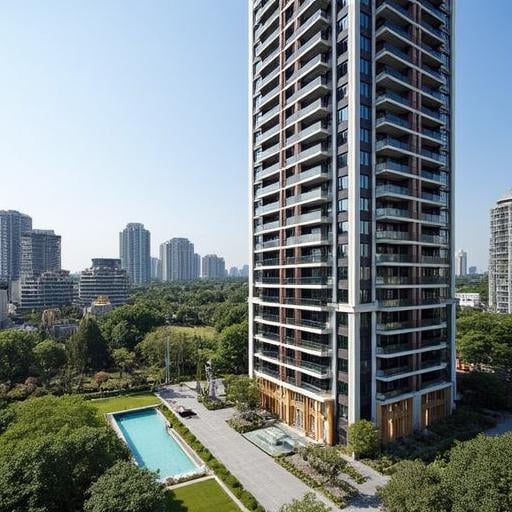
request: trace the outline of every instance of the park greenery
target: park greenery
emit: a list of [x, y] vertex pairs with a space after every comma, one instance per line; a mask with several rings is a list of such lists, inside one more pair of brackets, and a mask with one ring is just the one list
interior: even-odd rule
[[[11, 401], [44, 394], [93, 393], [108, 395], [119, 391], [147, 389], [163, 382], [165, 375], [164, 369], [167, 343], [169, 345], [171, 381], [204, 379], [204, 364], [210, 359], [217, 375], [246, 373], [247, 369], [247, 284], [242, 281], [209, 282], [155, 284], [133, 289], [129, 304], [116, 308], [99, 319], [89, 314], [80, 319], [78, 331], [67, 339], [60, 340], [52, 339], [42, 328], [35, 331], [9, 330], [0, 331], [0, 399]], [[77, 316], [74, 308], [68, 314]]]
[[314, 493], [310, 492], [299, 498], [294, 499], [290, 504], [286, 504], [281, 507], [279, 512], [328, 512], [332, 509], [326, 505], [316, 497]]
[[403, 461], [397, 468], [390, 481], [380, 492], [386, 512], [509, 512], [512, 507], [512, 432], [497, 437], [479, 436], [469, 441], [459, 443], [450, 451], [447, 460], [437, 460], [429, 464], [416, 460]]

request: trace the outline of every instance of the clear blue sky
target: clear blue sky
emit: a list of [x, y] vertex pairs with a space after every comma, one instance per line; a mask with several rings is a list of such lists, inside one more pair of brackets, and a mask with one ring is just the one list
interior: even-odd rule
[[[228, 265], [247, 263], [247, 0], [150, 0], [45, 0], [3, 0], [0, 4], [0, 170], [0, 208], [16, 208], [33, 216], [35, 227], [55, 229], [63, 238], [63, 266], [74, 271], [87, 267], [92, 256], [118, 256], [118, 232], [128, 222], [142, 222], [152, 231], [152, 251], [156, 256], [159, 243], [174, 236], [188, 236], [201, 254], [213, 251], [226, 257]], [[477, 0], [459, 0], [457, 50], [457, 170], [457, 246], [469, 250], [469, 264], [487, 264], [488, 209], [512, 184], [512, 171], [508, 152], [512, 144], [510, 91], [512, 87], [510, 27], [512, 3], [507, 0], [492, 0], [492, 9]]]

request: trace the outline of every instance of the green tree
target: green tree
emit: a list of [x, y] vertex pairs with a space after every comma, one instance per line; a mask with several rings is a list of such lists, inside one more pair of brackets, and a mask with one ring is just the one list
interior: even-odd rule
[[87, 489], [101, 474], [121, 457], [127, 458], [126, 449], [113, 433], [106, 428], [81, 427], [71, 432], [61, 432], [24, 440], [15, 449], [3, 454], [0, 460], [0, 510], [15, 512], [74, 512], [81, 510]]
[[460, 379], [460, 391], [463, 393], [464, 401], [473, 406], [498, 410], [508, 407], [507, 398], [509, 392], [508, 387], [505, 381], [497, 375], [490, 373], [475, 371], [462, 375]]
[[481, 435], [469, 441], [457, 444], [451, 451], [449, 461], [443, 475], [443, 483], [452, 501], [452, 507], [451, 512], [509, 512], [512, 508], [512, 431], [501, 436], [493, 437]]
[[0, 332], [0, 380], [5, 381], [16, 381], [25, 380], [29, 374], [30, 367], [34, 364], [34, 358], [33, 349], [38, 341], [37, 335], [19, 330], [5, 330]]
[[400, 463], [387, 485], [378, 492], [382, 499], [386, 512], [451, 512], [450, 504], [441, 480], [441, 472], [435, 464], [427, 465], [418, 460], [413, 461], [404, 461]]
[[62, 370], [67, 361], [67, 356], [64, 344], [49, 339], [41, 342], [36, 345], [33, 350], [36, 363], [40, 371], [43, 381], [46, 383], [61, 370]]
[[463, 361], [475, 364], [487, 364], [491, 363], [491, 358], [492, 344], [489, 335], [483, 332], [471, 330], [459, 336], [457, 340], [457, 351], [458, 355]]
[[92, 316], [88, 315], [81, 320], [78, 331], [71, 338], [69, 343], [70, 357], [72, 364], [81, 375], [87, 370], [97, 370], [107, 367], [109, 356], [107, 346], [96, 321]]
[[249, 416], [255, 412], [258, 408], [260, 403], [260, 394], [258, 384], [256, 380], [246, 375], [239, 375], [237, 376], [228, 376], [224, 381], [226, 388], [226, 396], [228, 400], [234, 403], [236, 408], [242, 416]]
[[135, 354], [129, 351], [124, 347], [122, 348], [114, 349], [112, 353], [112, 357], [114, 361], [115, 366], [119, 369], [121, 378], [123, 376], [123, 372], [129, 373], [133, 367], [135, 363]]
[[328, 512], [332, 510], [331, 508], [326, 505], [312, 492], [307, 492], [303, 497], [295, 499], [291, 503], [284, 505], [280, 508], [280, 512]]
[[89, 497], [84, 506], [84, 512], [158, 512], [164, 510], [165, 496], [163, 487], [158, 481], [155, 474], [146, 469], [142, 469], [128, 462], [120, 461], [106, 471], [89, 489]]
[[361, 419], [348, 426], [348, 441], [349, 449], [354, 453], [356, 457], [366, 457], [374, 455], [379, 451], [379, 442], [378, 431], [373, 424], [373, 423], [367, 420]]
[[223, 329], [219, 336], [218, 343], [214, 358], [215, 366], [221, 371], [225, 373], [240, 374], [247, 373], [248, 351], [248, 325], [246, 321], [238, 324], [231, 325]]

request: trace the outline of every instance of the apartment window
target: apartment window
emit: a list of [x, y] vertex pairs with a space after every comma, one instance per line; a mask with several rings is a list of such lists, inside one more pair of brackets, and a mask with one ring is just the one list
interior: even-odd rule
[[348, 325], [348, 314], [346, 313], [339, 313], [338, 316], [338, 323], [341, 325]]
[[361, 142], [368, 143], [370, 142], [370, 130], [369, 130], [365, 128], [361, 128], [360, 131], [360, 138]]
[[348, 360], [340, 358], [338, 360], [338, 370], [342, 372], [348, 372]]
[[347, 52], [348, 48], [348, 39], [346, 38], [339, 43], [338, 44], [338, 48], [337, 48], [339, 56], [340, 55], [344, 53]]
[[343, 153], [339, 155], [338, 156], [337, 158], [338, 168], [342, 168], [347, 166], [348, 157], [348, 153]]
[[348, 267], [344, 266], [342, 267], [338, 267], [338, 279], [341, 280], [347, 280], [348, 278]]
[[338, 72], [338, 77], [342, 77], [346, 75], [348, 70], [348, 65], [346, 61], [342, 63], [338, 66], [337, 74]]
[[360, 280], [368, 281], [371, 277], [371, 271], [370, 267], [365, 266], [361, 266], [360, 269]]
[[340, 244], [342, 245], [338, 245], [338, 257], [341, 258], [346, 258], [348, 255], [348, 244]]
[[361, 197], [360, 200], [360, 210], [363, 211], [369, 211], [369, 199], [367, 198]]
[[362, 165], [369, 166], [370, 164], [370, 153], [366, 151], [361, 150], [360, 153], [360, 164]]
[[348, 337], [343, 335], [338, 335], [338, 348], [345, 349], [349, 348], [348, 347]]
[[361, 12], [360, 15], [360, 24], [361, 28], [368, 29], [370, 28], [370, 17], [365, 13]]
[[363, 257], [369, 257], [369, 244], [365, 243], [361, 243], [360, 246], [360, 256]]
[[340, 199], [342, 200], [338, 200], [338, 210], [339, 212], [343, 212], [348, 211], [348, 199]]
[[338, 110], [337, 115], [338, 113], [338, 122], [348, 121], [348, 108], [347, 106]]
[[367, 235], [369, 234], [369, 221], [363, 220], [361, 220], [360, 223], [360, 234]]
[[338, 292], [338, 296], [337, 298], [338, 302], [345, 303], [349, 302], [348, 301], [348, 290], [346, 289], [339, 289]]
[[344, 395], [348, 395], [348, 383], [340, 381], [338, 383], [338, 390], [339, 394]]
[[370, 84], [366, 83], [368, 82], [361, 81], [360, 84], [360, 95], [364, 97], [370, 98], [371, 94], [370, 89]]
[[369, 176], [365, 174], [360, 174], [360, 189], [369, 189]]
[[341, 145], [346, 144], [348, 140], [348, 130], [345, 130], [338, 134], [338, 144]]
[[370, 290], [366, 289], [361, 289], [360, 292], [360, 302], [363, 303], [367, 303], [371, 302], [371, 295]]
[[360, 105], [360, 115], [361, 119], [368, 120], [370, 120], [370, 108], [366, 105], [362, 105], [364, 104]]
[[370, 51], [371, 53], [371, 42], [369, 38], [363, 35], [361, 35], [360, 38], [360, 48], [361, 50], [369, 53]]
[[339, 234], [343, 234], [348, 233], [348, 229], [349, 225], [348, 221], [344, 221], [338, 224], [338, 232]]
[[362, 58], [360, 60], [360, 73], [366, 75], [370, 75], [371, 73], [371, 65], [369, 60]]
[[347, 190], [348, 188], [348, 184], [349, 180], [348, 176], [342, 176], [338, 177], [338, 190]]
[[340, 100], [346, 97], [347, 95], [348, 86], [349, 85], [345, 84], [337, 88], [337, 94], [338, 100]]
[[338, 31], [340, 32], [347, 29], [348, 27], [348, 16], [343, 16], [338, 22]]
[[364, 5], [369, 6], [370, 4], [370, 0], [361, 0], [361, 4]]

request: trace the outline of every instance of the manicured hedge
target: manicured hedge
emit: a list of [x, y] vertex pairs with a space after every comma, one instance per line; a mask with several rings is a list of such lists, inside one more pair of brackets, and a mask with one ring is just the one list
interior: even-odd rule
[[167, 419], [174, 430], [178, 432], [186, 442], [217, 476], [231, 491], [242, 503], [245, 507], [251, 511], [258, 512], [265, 512], [263, 507], [257, 501], [252, 494], [245, 490], [240, 482], [229, 471], [223, 464], [216, 459], [210, 451], [206, 448], [202, 444], [186, 426], [178, 420], [174, 414], [166, 407], [162, 405], [159, 407], [161, 411]]
[[99, 391], [95, 392], [83, 393], [82, 395], [85, 400], [89, 400], [102, 398], [106, 398], [124, 395], [136, 393], [141, 392], [150, 392], [154, 391], [155, 387], [150, 385], [144, 384], [146, 385], [135, 386], [128, 388], [119, 390]]

